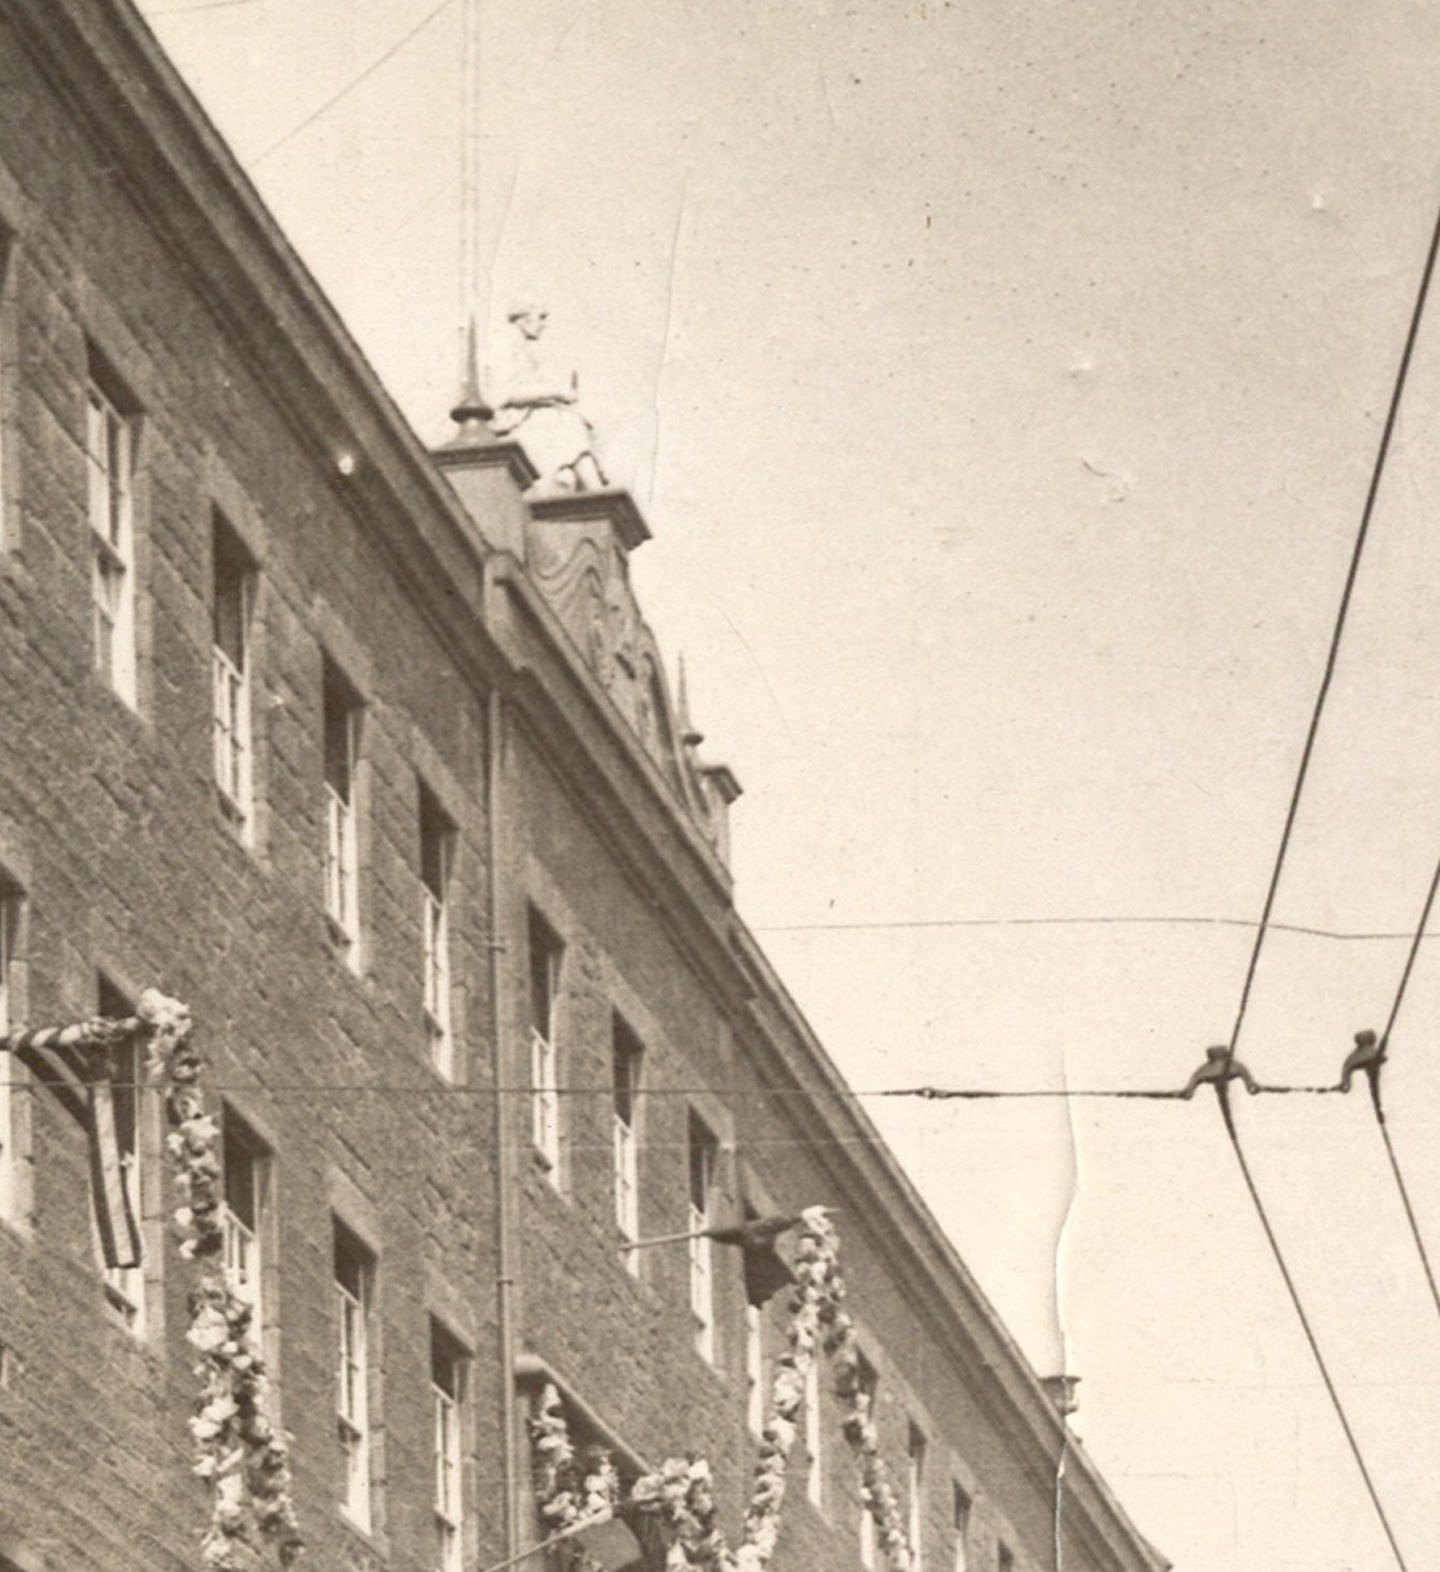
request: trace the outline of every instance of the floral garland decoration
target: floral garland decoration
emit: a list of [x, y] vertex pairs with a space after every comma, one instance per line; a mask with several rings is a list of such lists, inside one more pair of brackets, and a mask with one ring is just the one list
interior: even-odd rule
[[[840, 1429], [861, 1463], [861, 1499], [877, 1526], [879, 1542], [895, 1572], [911, 1572], [913, 1557], [896, 1492], [891, 1483], [871, 1413], [871, 1398], [860, 1377], [860, 1355], [852, 1319], [842, 1308], [846, 1292], [839, 1265], [839, 1236], [824, 1207], [811, 1207], [801, 1214], [787, 1337], [790, 1350], [779, 1357], [745, 1514], [741, 1547], [733, 1551], [719, 1529], [710, 1466], [701, 1456], [673, 1457], [632, 1485], [629, 1502], [639, 1511], [658, 1518], [668, 1531], [667, 1572], [685, 1572], [698, 1567], [710, 1572], [765, 1572], [778, 1542], [789, 1461], [810, 1370], [822, 1350], [833, 1362], [836, 1392], [848, 1409]], [[542, 1513], [559, 1528], [579, 1519], [572, 1492], [562, 1488], [574, 1458], [557, 1392], [548, 1385], [532, 1428], [537, 1454], [536, 1486]]]
[[148, 1078], [164, 1085], [169, 1124], [165, 1150], [177, 1167], [173, 1182], [181, 1203], [172, 1214], [181, 1257], [197, 1263], [197, 1280], [188, 1297], [190, 1323], [185, 1339], [201, 1356], [195, 1372], [202, 1385], [189, 1426], [198, 1454], [193, 1473], [211, 1484], [212, 1518], [200, 1545], [203, 1563], [214, 1572], [228, 1572], [241, 1566], [243, 1549], [254, 1545], [254, 1529], [277, 1545], [281, 1565], [289, 1567], [304, 1549], [293, 1506], [287, 1444], [268, 1416], [268, 1379], [251, 1330], [252, 1308], [231, 1290], [222, 1265], [221, 1167], [217, 1149], [221, 1128], [206, 1110], [200, 1084], [203, 1063], [191, 1040], [190, 1010], [181, 1003], [148, 989], [137, 1003], [140, 1027], [147, 1037]]
[[[535, 1458], [535, 1491], [542, 1515], [551, 1534], [569, 1530], [583, 1522], [613, 1514], [621, 1502], [621, 1482], [608, 1448], [593, 1445], [578, 1453], [570, 1439], [558, 1391], [552, 1382], [545, 1385], [530, 1427]], [[575, 1566], [589, 1570], [599, 1565], [576, 1543], [568, 1547]]]
[[800, 1237], [794, 1266], [795, 1286], [789, 1303], [790, 1319], [787, 1328], [789, 1351], [778, 1358], [771, 1392], [770, 1411], [763, 1424], [750, 1498], [744, 1518], [743, 1541], [736, 1559], [742, 1572], [765, 1572], [778, 1540], [789, 1458], [795, 1441], [809, 1373], [814, 1364], [826, 1329], [834, 1322], [844, 1290], [838, 1274], [836, 1255], [837, 1235], [823, 1208], [811, 1208], [801, 1214]]
[[699, 1455], [667, 1459], [657, 1471], [637, 1479], [631, 1489], [631, 1502], [639, 1512], [658, 1518], [665, 1528], [669, 1539], [666, 1558], [667, 1572], [685, 1572], [692, 1567], [713, 1568], [720, 1572], [731, 1572], [737, 1562], [720, 1529], [709, 1462]]
[[[890, 1478], [871, 1411], [873, 1398], [861, 1378], [861, 1358], [852, 1318], [840, 1306], [845, 1290], [838, 1266], [838, 1236], [826, 1217], [814, 1235], [816, 1250], [811, 1266], [812, 1273], [823, 1272], [828, 1282], [828, 1294], [820, 1316], [826, 1325], [825, 1348], [834, 1368], [836, 1395], [849, 1407], [841, 1425], [842, 1434], [861, 1464], [861, 1501], [875, 1523], [880, 1545], [895, 1572], [910, 1572], [914, 1558], [898, 1497]], [[804, 1265], [797, 1265], [797, 1276]]]

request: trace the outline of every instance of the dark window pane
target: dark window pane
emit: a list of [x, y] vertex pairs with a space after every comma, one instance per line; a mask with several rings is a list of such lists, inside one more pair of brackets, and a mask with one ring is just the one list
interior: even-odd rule
[[616, 1016], [613, 1029], [612, 1074], [615, 1112], [626, 1125], [633, 1125], [635, 1099], [638, 1086], [641, 1055], [641, 1047], [634, 1035], [620, 1018]]
[[327, 661], [324, 667], [323, 684], [324, 779], [347, 804], [351, 797], [354, 754], [354, 731], [358, 707], [352, 691], [338, 671]]
[[430, 790], [422, 782], [419, 789], [419, 822], [421, 878], [425, 886], [436, 899], [443, 902], [448, 870], [449, 848], [453, 827]]
[[334, 1270], [336, 1282], [357, 1300], [363, 1302], [365, 1298], [365, 1274], [369, 1261], [368, 1254], [353, 1234], [337, 1221], [334, 1233]]
[[216, 513], [213, 523], [213, 581], [212, 614], [214, 643], [240, 671], [245, 670], [249, 590], [252, 564], [234, 532], [220, 515]]
[[714, 1137], [702, 1119], [692, 1110], [689, 1116], [688, 1144], [689, 1152], [689, 1186], [691, 1203], [702, 1212], [708, 1210], [710, 1190], [712, 1185], [716, 1143]]
[[561, 952], [559, 942], [536, 912], [530, 916], [529, 949], [532, 1026], [548, 1040], [552, 1037], [555, 994]]

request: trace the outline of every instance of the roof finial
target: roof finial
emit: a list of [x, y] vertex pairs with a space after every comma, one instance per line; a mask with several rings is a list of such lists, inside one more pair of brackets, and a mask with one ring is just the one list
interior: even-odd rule
[[676, 701], [676, 713], [677, 727], [682, 745], [688, 749], [696, 749], [704, 739], [702, 733], [695, 729], [689, 715], [687, 678], [683, 651], [678, 657]]
[[488, 424], [494, 413], [485, 400], [480, 385], [476, 321], [472, 313], [466, 324], [461, 388], [458, 400], [451, 412], [451, 417], [459, 428], [454, 441], [458, 443], [472, 443], [491, 440]]

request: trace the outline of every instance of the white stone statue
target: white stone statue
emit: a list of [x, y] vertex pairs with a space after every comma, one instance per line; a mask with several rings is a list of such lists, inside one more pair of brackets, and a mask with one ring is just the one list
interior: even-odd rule
[[595, 431], [578, 406], [578, 375], [573, 369], [563, 371], [548, 362], [540, 346], [549, 313], [528, 303], [514, 307], [506, 317], [514, 332], [508, 333], [499, 364], [492, 370], [491, 383], [496, 409], [490, 428], [498, 435], [519, 440], [539, 477], [530, 491], [537, 496], [601, 489], [608, 483], [598, 458]]

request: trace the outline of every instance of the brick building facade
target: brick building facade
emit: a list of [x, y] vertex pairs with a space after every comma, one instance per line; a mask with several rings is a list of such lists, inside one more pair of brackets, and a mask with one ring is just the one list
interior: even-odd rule
[[[121, 1012], [152, 982], [192, 1007], [223, 1116], [228, 1267], [255, 1302], [314, 1568], [486, 1569], [535, 1537], [524, 1417], [543, 1383], [556, 1384], [576, 1425], [636, 1463], [696, 1449], [710, 1457], [733, 1525], [754, 1455], [754, 1389], [781, 1345], [784, 1298], [748, 1308], [738, 1251], [682, 1244], [624, 1255], [624, 1239], [821, 1202], [841, 1209], [847, 1275], [886, 1452], [930, 1567], [1141, 1571], [1166, 1565], [1136, 1534], [843, 1084], [734, 910], [724, 856], [732, 776], [707, 764], [629, 591], [625, 564], [648, 530], [625, 494], [595, 491], [526, 502], [527, 459], [471, 421], [437, 454], [420, 447], [135, 12], [120, 0], [0, 0], [0, 1002], [11, 1025]], [[207, 1488], [191, 1476], [185, 1267], [165, 1235], [170, 1202], [158, 1099], [119, 1094], [120, 1138], [142, 1217], [143, 1265], [109, 1272], [97, 1262], [83, 1131], [55, 1098], [7, 1064], [0, 1116], [0, 1567], [32, 1572], [193, 1566]], [[858, 1480], [823, 1380], [796, 1456], [778, 1560], [785, 1568], [864, 1565]]]

